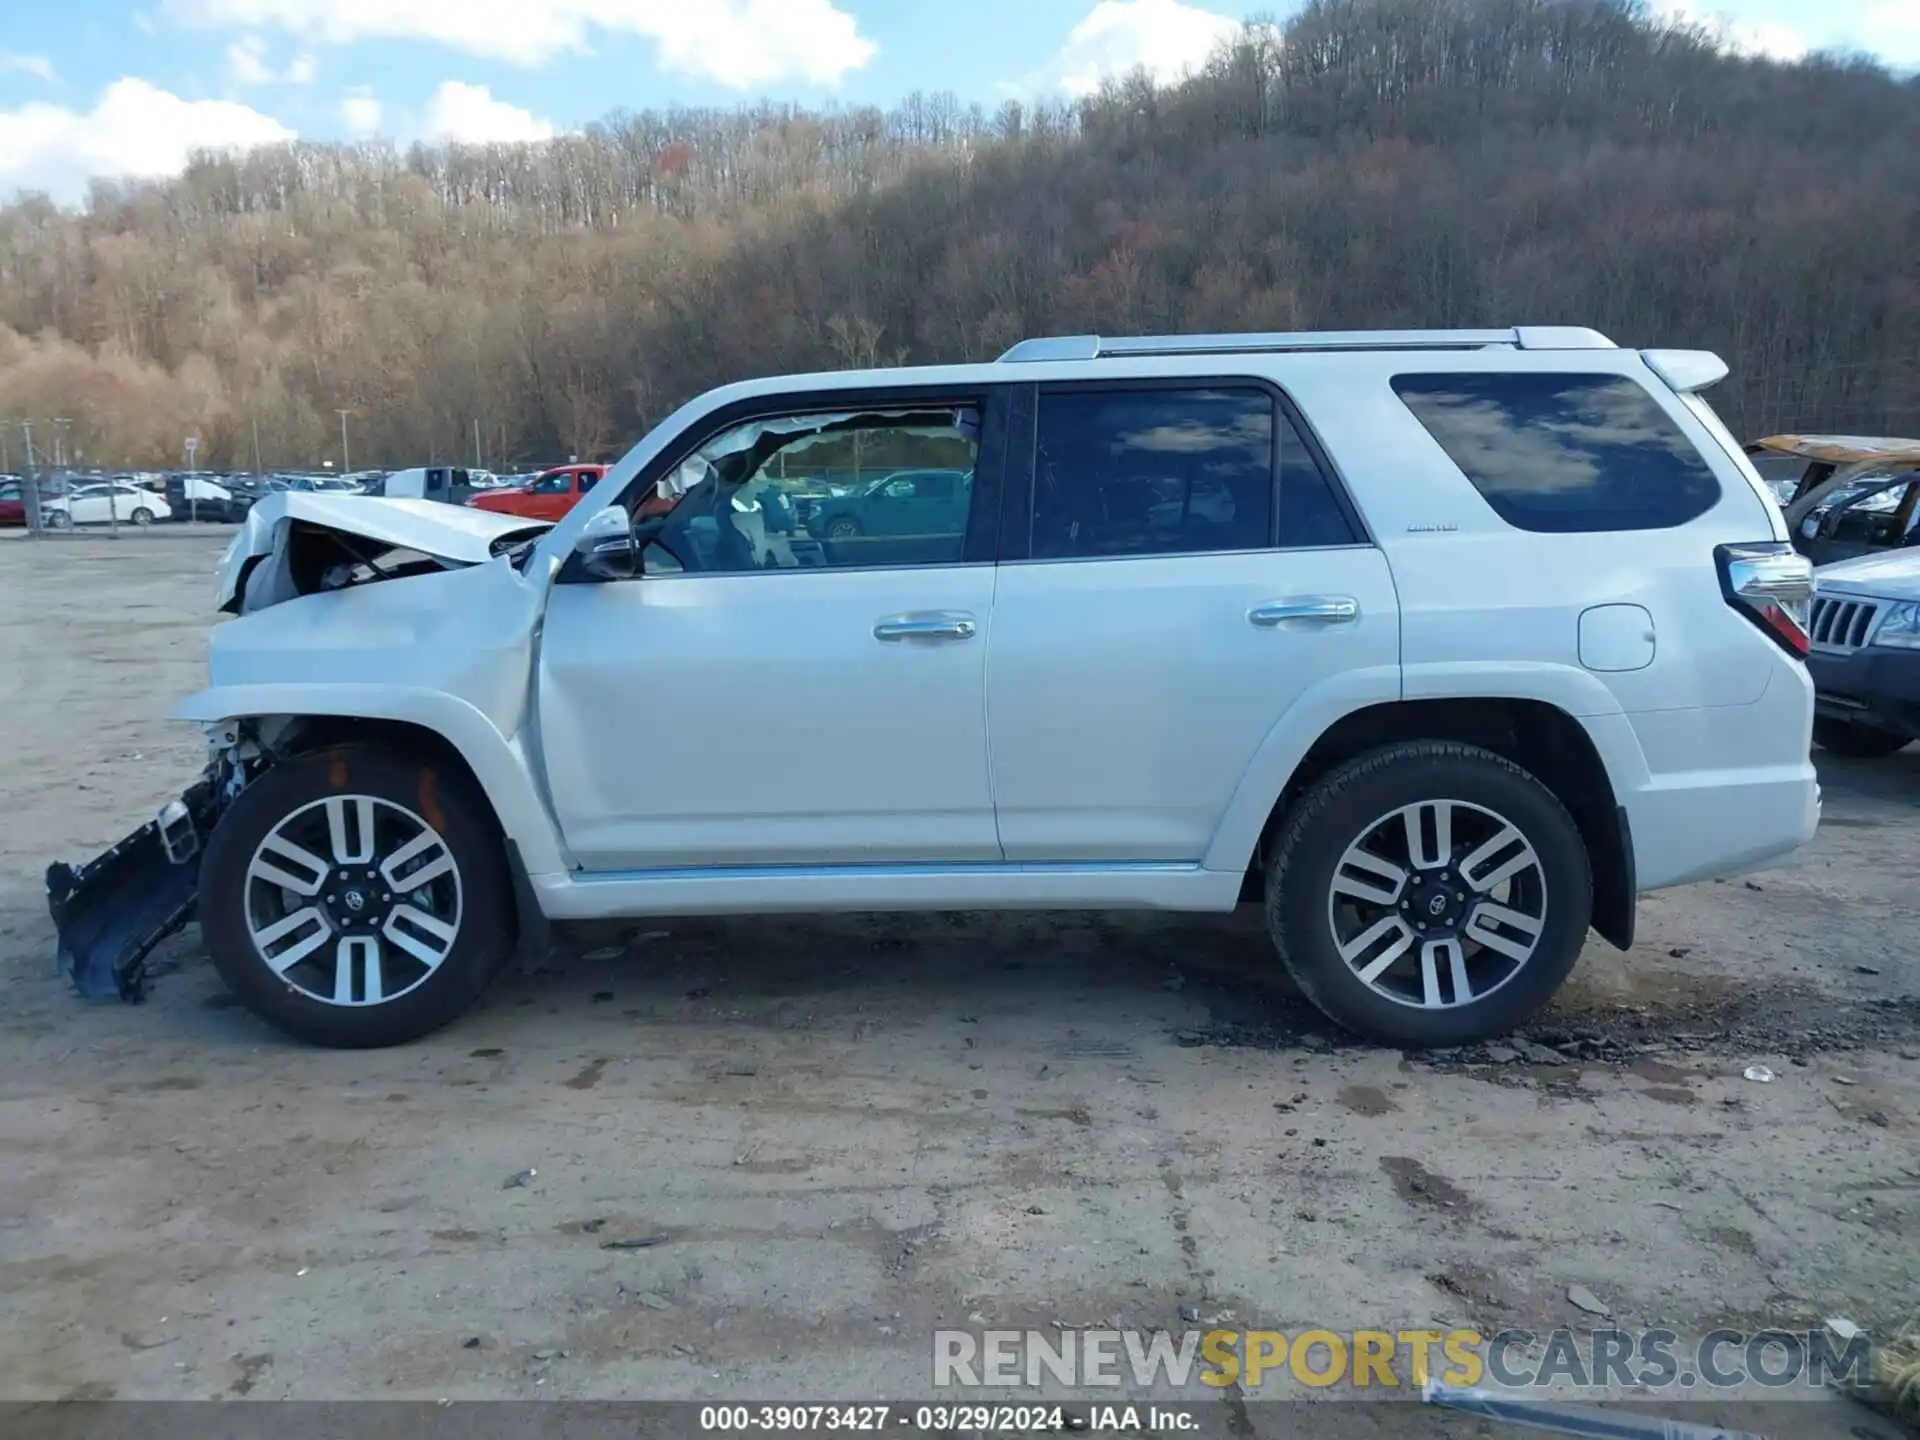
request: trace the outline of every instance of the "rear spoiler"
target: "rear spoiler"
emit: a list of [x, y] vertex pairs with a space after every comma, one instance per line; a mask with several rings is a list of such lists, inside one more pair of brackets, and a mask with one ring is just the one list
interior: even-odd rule
[[1677, 394], [1695, 393], [1717, 384], [1729, 374], [1729, 366], [1717, 355], [1706, 350], [1642, 350], [1641, 357], [1651, 370]]

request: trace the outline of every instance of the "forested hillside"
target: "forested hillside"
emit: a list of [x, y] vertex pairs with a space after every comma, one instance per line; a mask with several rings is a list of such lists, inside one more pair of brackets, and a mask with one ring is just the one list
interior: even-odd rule
[[532, 146], [395, 150], [304, 145], [200, 163], [173, 182], [98, 188], [82, 214], [29, 197], [0, 209], [0, 416], [72, 417], [72, 444], [103, 464], [176, 462], [183, 434], [201, 436], [201, 463], [251, 468], [255, 425], [268, 467], [338, 458], [338, 407], [351, 409], [356, 465], [472, 459], [476, 418], [487, 463], [613, 455], [685, 397], [722, 380], [779, 370], [991, 357], [1017, 337], [1044, 332], [1570, 323], [1596, 325], [1624, 343], [1717, 348], [1735, 370], [1714, 401], [1741, 434], [1793, 427], [1920, 431], [1920, 82], [1832, 59], [1785, 65], [1724, 54], [1702, 32], [1651, 22], [1630, 0], [1314, 0], [1282, 27], [1253, 27], [1203, 74], [1172, 89], [1129, 80], [1074, 108], [968, 108], [948, 97], [915, 97], [893, 111], [616, 114], [584, 133]]

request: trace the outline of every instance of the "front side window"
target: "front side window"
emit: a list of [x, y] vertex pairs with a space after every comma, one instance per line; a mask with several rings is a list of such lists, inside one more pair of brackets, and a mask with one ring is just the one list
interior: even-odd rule
[[1271, 545], [1274, 491], [1274, 401], [1263, 389], [1224, 388], [1145, 390], [1083, 389], [1041, 393], [1037, 418], [1031, 555], [1036, 560], [1108, 557], [1255, 549]]
[[1491, 507], [1507, 523], [1523, 530], [1554, 533], [1643, 530], [1677, 526], [1704, 514], [1720, 499], [1719, 483], [1693, 443], [1641, 385], [1623, 375], [1463, 372], [1439, 374], [1401, 374], [1391, 381], [1397, 395]]
[[963, 558], [973, 505], [981, 422], [980, 408], [964, 404], [773, 417], [735, 425], [711, 438], [658, 488], [675, 503], [649, 536], [643, 566], [648, 573], [719, 573], [808, 568], [958, 564]]
[[571, 473], [563, 470], [548, 472], [539, 476], [529, 488], [531, 493], [540, 494], [561, 494], [568, 493], [572, 484]]

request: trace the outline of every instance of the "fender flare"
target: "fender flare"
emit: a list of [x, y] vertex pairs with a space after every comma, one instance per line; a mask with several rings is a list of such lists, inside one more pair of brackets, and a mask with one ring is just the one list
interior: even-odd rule
[[1618, 791], [1645, 783], [1645, 764], [1616, 697], [1597, 676], [1571, 665], [1524, 662], [1472, 662], [1400, 667], [1377, 667], [1333, 676], [1301, 694], [1274, 725], [1248, 765], [1202, 862], [1205, 869], [1245, 872], [1273, 810], [1304, 759], [1324, 734], [1349, 715], [1377, 706], [1422, 700], [1539, 701], [1563, 711], [1585, 729]]
[[271, 684], [216, 687], [191, 695], [174, 706], [171, 718], [205, 724], [269, 716], [317, 717], [398, 722], [418, 726], [440, 737], [466, 762], [492, 808], [507, 839], [531, 876], [565, 873], [570, 868], [558, 830], [535, 783], [523, 747], [502, 734], [478, 707], [441, 690], [383, 684]]

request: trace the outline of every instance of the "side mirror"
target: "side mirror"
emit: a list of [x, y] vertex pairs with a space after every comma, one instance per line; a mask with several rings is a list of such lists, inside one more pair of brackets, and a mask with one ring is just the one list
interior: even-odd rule
[[624, 507], [616, 504], [593, 515], [586, 523], [575, 542], [574, 554], [583, 573], [596, 580], [611, 581], [634, 579], [640, 572], [640, 548], [635, 539], [631, 522]]

